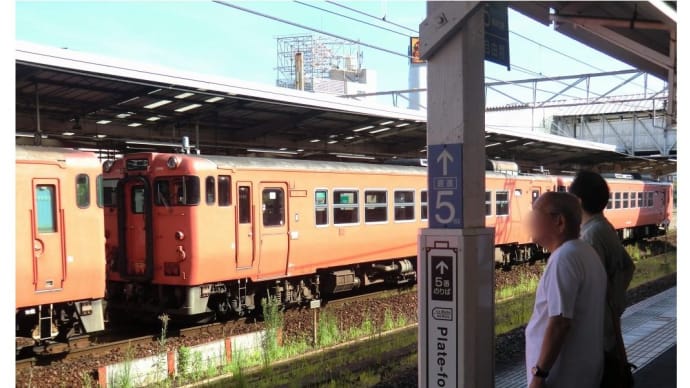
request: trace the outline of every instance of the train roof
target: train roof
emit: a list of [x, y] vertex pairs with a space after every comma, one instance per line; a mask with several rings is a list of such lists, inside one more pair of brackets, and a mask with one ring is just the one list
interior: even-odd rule
[[274, 169], [300, 171], [323, 172], [350, 172], [369, 173], [392, 174], [404, 174], [425, 175], [427, 170], [425, 167], [359, 163], [300, 160], [272, 158], [240, 157], [231, 156], [197, 156], [210, 161], [217, 165], [221, 169]]
[[100, 165], [100, 162], [94, 153], [65, 148], [53, 147], [16, 145], [15, 152], [15, 160], [34, 161], [42, 161], [65, 162], [73, 160], [87, 160], [92, 159], [96, 165]]

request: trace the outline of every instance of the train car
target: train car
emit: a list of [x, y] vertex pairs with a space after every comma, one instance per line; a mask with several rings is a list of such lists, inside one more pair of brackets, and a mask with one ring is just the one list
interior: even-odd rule
[[[420, 167], [213, 156], [195, 156], [180, 154], [137, 153], [104, 164], [104, 194], [109, 306], [186, 316], [205, 314], [242, 314], [254, 308], [256, 296], [267, 290], [285, 303], [302, 303], [319, 300], [322, 293], [331, 294], [383, 283], [399, 284], [416, 281], [417, 230], [427, 226], [428, 201], [426, 169]], [[496, 260], [505, 263], [540, 258], [544, 250], [533, 244], [524, 223], [533, 203], [544, 191], [561, 190], [558, 176], [519, 174], [515, 164], [489, 162], [486, 175], [486, 225], [495, 228]]]
[[[630, 240], [655, 236], [663, 234], [667, 231], [673, 211], [673, 185], [668, 182], [661, 182], [649, 180], [644, 180], [631, 174], [604, 174], [610, 191], [609, 201], [604, 214], [618, 232], [621, 240]], [[567, 191], [574, 177], [555, 177], [556, 185], [555, 189], [559, 191]]]
[[97, 185], [101, 171], [101, 164], [94, 154], [55, 148], [16, 146], [16, 337], [29, 339], [39, 353], [53, 353], [67, 350], [69, 340], [83, 334], [104, 330], [103, 303], [105, 291], [105, 268], [103, 211], [99, 206]]

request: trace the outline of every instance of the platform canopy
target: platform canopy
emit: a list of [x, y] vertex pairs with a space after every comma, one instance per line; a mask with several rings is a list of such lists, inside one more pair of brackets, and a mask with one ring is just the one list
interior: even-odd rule
[[[42, 144], [99, 151], [103, 157], [144, 150], [173, 151], [180, 148], [182, 136], [189, 137], [193, 152], [197, 147], [202, 154], [268, 156], [320, 160], [366, 161], [415, 160], [426, 158], [426, 117], [422, 112], [314, 93], [251, 83], [234, 79], [186, 72], [61, 49], [18, 42], [16, 48], [16, 135], [18, 144], [33, 144], [39, 132]], [[601, 164], [613, 169], [616, 163], [629, 161], [629, 157], [611, 146], [544, 134], [529, 134], [496, 129], [487, 132], [487, 156], [493, 159], [514, 160], [528, 169], [542, 166], [553, 171], [574, 169]], [[637, 158], [635, 163], [650, 163], [658, 168], [658, 163]]]

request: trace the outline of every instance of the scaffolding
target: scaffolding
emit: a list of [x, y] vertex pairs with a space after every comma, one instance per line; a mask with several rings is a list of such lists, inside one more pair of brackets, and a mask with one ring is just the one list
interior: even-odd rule
[[302, 53], [303, 88], [307, 91], [318, 91], [339, 93], [343, 86], [337, 86], [345, 80], [334, 80], [331, 72], [336, 69], [348, 73], [359, 74], [361, 70], [363, 57], [362, 52], [358, 44], [324, 36], [304, 35], [277, 36], [277, 77], [276, 86], [295, 89], [297, 84], [298, 74], [295, 58], [297, 53]]

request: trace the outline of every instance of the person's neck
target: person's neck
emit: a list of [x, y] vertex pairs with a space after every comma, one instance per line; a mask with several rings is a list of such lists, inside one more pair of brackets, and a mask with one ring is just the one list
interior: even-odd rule
[[569, 240], [568, 238], [561, 236], [560, 236], [549, 242], [543, 245], [544, 249], [545, 247], [549, 252], [553, 252], [562, 245]]
[[583, 225], [600, 213], [593, 214], [583, 210], [582, 215], [582, 220], [581, 224]]

